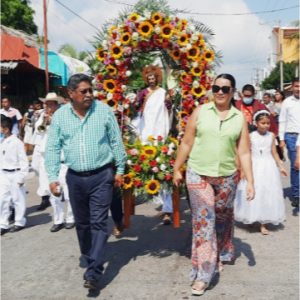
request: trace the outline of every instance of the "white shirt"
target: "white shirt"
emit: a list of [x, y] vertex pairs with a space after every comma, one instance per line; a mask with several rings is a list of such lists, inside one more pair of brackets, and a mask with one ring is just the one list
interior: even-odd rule
[[12, 119], [13, 119], [13, 123], [12, 134], [16, 135], [20, 134], [19, 133], [18, 121], [22, 119], [22, 116], [18, 109], [16, 109], [12, 107], [11, 106], [8, 110], [4, 109], [5, 108], [0, 109], [0, 113]]
[[18, 183], [24, 183], [24, 179], [28, 172], [28, 159], [25, 152], [24, 144], [20, 139], [13, 135], [3, 139], [0, 145], [0, 169], [6, 169], [10, 170], [15, 169], [20, 169], [17, 174], [18, 174]]
[[283, 101], [279, 117], [279, 136], [280, 140], [284, 140], [284, 134], [289, 132], [292, 133], [300, 133], [300, 99], [298, 99], [294, 96], [290, 96]]

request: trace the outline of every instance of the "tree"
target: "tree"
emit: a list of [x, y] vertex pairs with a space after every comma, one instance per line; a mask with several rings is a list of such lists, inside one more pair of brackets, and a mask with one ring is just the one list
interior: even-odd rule
[[36, 34], [38, 29], [36, 24], [35, 24], [33, 19], [34, 11], [29, 5], [30, 1], [26, 0], [1, 0], [1, 11], [0, 18], [1, 24], [18, 30], [21, 30], [29, 34]]
[[[278, 62], [276, 66], [271, 72], [270, 75], [266, 78], [264, 80], [261, 85], [262, 88], [266, 90], [271, 89], [279, 89], [280, 87], [280, 65]], [[290, 63], [283, 63], [283, 73], [284, 83], [290, 83], [295, 76], [295, 71], [297, 66], [297, 62], [292, 62]]]

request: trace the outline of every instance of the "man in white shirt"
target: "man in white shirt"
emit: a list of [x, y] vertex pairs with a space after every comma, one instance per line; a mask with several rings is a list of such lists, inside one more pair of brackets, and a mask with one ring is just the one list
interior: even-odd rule
[[[8, 117], [1, 119], [1, 131], [4, 135], [4, 139], [1, 141], [0, 148], [0, 158], [1, 162], [0, 177], [0, 225], [1, 235], [2, 235], [9, 231], [14, 232], [18, 231], [24, 228], [26, 223], [25, 214], [26, 209], [24, 179], [28, 172], [28, 161], [23, 142], [14, 135], [12, 135], [12, 120]], [[9, 221], [10, 211], [9, 206], [12, 199], [15, 210], [15, 215], [14, 224], [9, 230]]]
[[292, 89], [293, 95], [285, 99], [282, 106], [279, 118], [279, 130], [280, 146], [282, 149], [286, 146], [288, 151], [288, 155], [290, 160], [290, 175], [292, 194], [292, 206], [299, 207], [299, 170], [295, 169], [296, 151], [296, 142], [300, 132], [300, 104], [299, 93], [300, 85], [299, 78], [295, 78], [292, 83]]
[[11, 107], [11, 103], [9, 99], [6, 97], [5, 97], [1, 99], [1, 106], [0, 113], [12, 119], [13, 125], [12, 134], [18, 136], [20, 131], [21, 126], [22, 116], [18, 109]]

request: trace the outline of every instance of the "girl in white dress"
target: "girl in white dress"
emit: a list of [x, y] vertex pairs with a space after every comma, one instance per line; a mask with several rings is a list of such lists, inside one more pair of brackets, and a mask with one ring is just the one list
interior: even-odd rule
[[250, 134], [252, 163], [255, 188], [255, 198], [251, 201], [247, 201], [245, 192], [246, 184], [245, 178], [241, 180], [237, 190], [234, 210], [235, 220], [247, 224], [251, 224], [258, 221], [261, 225], [260, 229], [262, 234], [268, 234], [269, 232], [266, 226], [268, 222], [277, 225], [285, 220], [285, 208], [280, 173], [287, 177], [287, 173], [283, 166], [281, 161], [276, 151], [275, 140], [273, 133], [269, 132], [270, 124], [270, 113], [266, 110], [260, 110], [254, 114], [253, 118], [258, 129]]

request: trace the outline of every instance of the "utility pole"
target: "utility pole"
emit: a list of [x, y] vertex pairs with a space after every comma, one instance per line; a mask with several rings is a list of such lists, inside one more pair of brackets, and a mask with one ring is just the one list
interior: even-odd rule
[[44, 50], [45, 68], [45, 79], [46, 95], [49, 91], [49, 82], [48, 63], [48, 40], [47, 21], [47, 5], [46, 0], [43, 0], [43, 4], [44, 22]]

